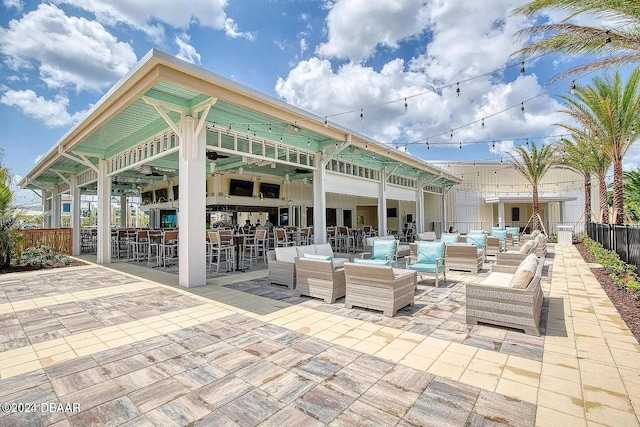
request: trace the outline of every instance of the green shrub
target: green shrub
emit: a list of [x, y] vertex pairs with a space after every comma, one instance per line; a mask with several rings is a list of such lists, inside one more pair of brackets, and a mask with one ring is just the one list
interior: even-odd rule
[[61, 263], [67, 266], [71, 264], [71, 258], [65, 255], [60, 254], [56, 254], [50, 246], [43, 245], [39, 247], [30, 247], [25, 249], [22, 253], [19, 262], [21, 264], [38, 268], [42, 268], [47, 266], [51, 266], [55, 263]]
[[640, 297], [640, 279], [634, 272], [635, 267], [626, 263], [620, 259], [617, 253], [613, 251], [605, 249], [602, 245], [594, 241], [587, 237], [583, 237], [583, 242], [585, 246], [594, 257], [596, 261], [602, 265], [609, 274], [609, 276], [617, 287], [625, 290]]

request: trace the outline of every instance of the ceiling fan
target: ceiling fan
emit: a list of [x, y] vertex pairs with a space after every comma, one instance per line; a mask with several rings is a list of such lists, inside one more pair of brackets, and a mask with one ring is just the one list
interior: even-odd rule
[[220, 159], [229, 158], [230, 156], [225, 154], [219, 153], [215, 151], [207, 151], [206, 156], [208, 160], [214, 161]]
[[295, 168], [294, 171], [297, 174], [309, 174], [313, 172], [313, 171], [302, 168]]
[[142, 165], [140, 169], [140, 171], [143, 175], [148, 176], [163, 176], [163, 174], [156, 172], [151, 166], [147, 165]]

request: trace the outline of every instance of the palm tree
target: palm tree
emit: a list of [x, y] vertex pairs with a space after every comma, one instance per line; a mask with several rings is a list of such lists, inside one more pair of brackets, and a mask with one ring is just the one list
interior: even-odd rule
[[543, 145], [539, 150], [535, 144], [532, 144], [530, 152], [523, 146], [516, 147], [516, 153], [507, 153], [510, 158], [511, 165], [527, 179], [532, 186], [533, 210], [533, 226], [534, 230], [540, 230], [541, 226], [539, 212], [538, 185], [548, 170], [558, 162], [556, 155], [556, 147], [549, 145]]
[[576, 121], [577, 125], [559, 124], [574, 134], [586, 129], [602, 143], [602, 150], [611, 160], [613, 167], [614, 207], [615, 224], [624, 224], [624, 212], [622, 162], [623, 157], [639, 136], [635, 129], [640, 129], [640, 69], [636, 69], [630, 76], [624, 87], [620, 75], [617, 71], [613, 76], [595, 77], [589, 86], [576, 86], [573, 94], [560, 96], [566, 102], [566, 108], [561, 111], [569, 115]]
[[565, 153], [561, 163], [583, 175], [585, 180], [585, 221], [590, 223], [591, 211], [591, 174], [595, 175], [598, 181], [599, 187], [599, 201], [602, 223], [608, 224], [609, 220], [608, 214], [609, 210], [607, 192], [606, 174], [611, 165], [611, 160], [602, 150], [601, 145], [596, 138], [589, 134], [582, 132], [572, 134], [572, 139], [563, 138], [560, 147]]
[[9, 176], [6, 169], [0, 163], [0, 270], [6, 269], [10, 264], [16, 240], [17, 211], [13, 203], [13, 194], [9, 186]]
[[638, 215], [640, 212], [640, 168], [633, 171], [627, 171], [623, 173], [624, 185], [625, 211], [630, 211], [630, 217], [636, 222], [639, 220]]
[[[599, 69], [636, 64], [640, 61], [640, 4], [637, 0], [534, 0], [514, 10], [512, 14], [520, 14], [530, 17], [541, 11], [548, 10], [562, 10], [568, 13], [567, 17], [559, 23], [535, 25], [520, 31], [515, 35], [522, 38], [530, 38], [534, 40], [531, 44], [513, 54], [513, 56], [526, 56], [554, 53], [573, 55], [605, 55], [601, 59], [570, 69], [551, 80], [555, 81], [571, 76]], [[567, 21], [580, 14], [587, 14], [597, 18], [601, 18], [616, 27], [596, 27], [577, 25]]]

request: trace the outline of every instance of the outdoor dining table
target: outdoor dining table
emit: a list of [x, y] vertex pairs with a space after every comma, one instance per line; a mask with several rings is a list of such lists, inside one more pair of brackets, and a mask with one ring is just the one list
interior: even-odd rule
[[253, 234], [241, 233], [235, 233], [231, 235], [236, 252], [236, 266], [235, 271], [244, 271], [240, 265], [240, 252], [243, 248], [244, 238], [247, 237], [253, 237]]

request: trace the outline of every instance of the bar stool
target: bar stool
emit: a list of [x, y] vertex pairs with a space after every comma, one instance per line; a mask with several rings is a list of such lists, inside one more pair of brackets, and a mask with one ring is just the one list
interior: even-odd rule
[[208, 231], [209, 243], [209, 257], [208, 268], [210, 273], [211, 267], [214, 262], [213, 258], [216, 257], [216, 274], [219, 274], [220, 264], [223, 263], [227, 265], [227, 271], [234, 270], [235, 261], [234, 246], [227, 241], [222, 240], [220, 233], [220, 231]]
[[[257, 229], [255, 235], [252, 237], [245, 237], [244, 245], [243, 245], [245, 252], [248, 248], [249, 252], [249, 268], [252, 269], [252, 262], [255, 258], [257, 264], [260, 254], [260, 250], [262, 253], [263, 261], [266, 266], [267, 260], [266, 256], [267, 250], [267, 229]], [[244, 263], [244, 253], [243, 255], [243, 265]]]
[[159, 246], [163, 267], [166, 267], [167, 262], [172, 263], [177, 262], [178, 258], [178, 231], [165, 231], [162, 242]]

